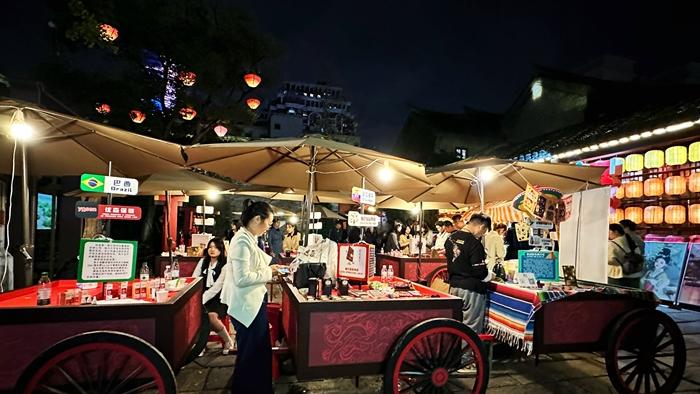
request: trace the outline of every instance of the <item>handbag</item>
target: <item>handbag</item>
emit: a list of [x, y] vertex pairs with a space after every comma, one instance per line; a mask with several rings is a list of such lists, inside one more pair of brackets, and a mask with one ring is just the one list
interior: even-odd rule
[[326, 271], [326, 263], [303, 263], [299, 265], [299, 266], [294, 275], [294, 283], [295, 287], [299, 288], [303, 288], [308, 287], [309, 278], [316, 278], [320, 279], [324, 278]]

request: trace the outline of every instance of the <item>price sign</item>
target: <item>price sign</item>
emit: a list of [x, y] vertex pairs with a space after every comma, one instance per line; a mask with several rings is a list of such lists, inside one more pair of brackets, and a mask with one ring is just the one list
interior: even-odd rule
[[348, 214], [348, 226], [365, 227], [378, 227], [380, 220], [379, 216], [373, 215], [362, 214], [356, 211], [349, 211]]
[[372, 205], [372, 206], [376, 204], [376, 193], [373, 191], [356, 187], [352, 187], [352, 200], [358, 203], [368, 205]]
[[116, 177], [86, 173], [81, 175], [80, 187], [83, 191], [99, 193], [109, 193], [131, 195], [136, 195], [138, 192], [138, 180], [131, 178]]
[[559, 280], [559, 270], [558, 253], [547, 251], [524, 251], [520, 250], [518, 254], [518, 271], [522, 273], [532, 273], [539, 281], [555, 281]]
[[81, 239], [80, 244], [78, 275], [77, 282], [84, 282], [121, 281], [128, 281], [133, 279], [136, 271], [137, 241], [113, 241], [101, 240]]

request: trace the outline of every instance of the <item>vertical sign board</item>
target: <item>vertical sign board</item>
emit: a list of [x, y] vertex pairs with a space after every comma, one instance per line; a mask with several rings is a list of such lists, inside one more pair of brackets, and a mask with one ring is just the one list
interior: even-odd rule
[[538, 281], [559, 281], [559, 271], [558, 252], [543, 251], [528, 251], [522, 250], [518, 252], [518, 272], [523, 273], [532, 273]]
[[136, 271], [137, 245], [136, 241], [114, 241], [103, 240], [81, 239], [77, 281], [82, 283], [85, 282], [99, 282], [128, 281], [134, 278]]

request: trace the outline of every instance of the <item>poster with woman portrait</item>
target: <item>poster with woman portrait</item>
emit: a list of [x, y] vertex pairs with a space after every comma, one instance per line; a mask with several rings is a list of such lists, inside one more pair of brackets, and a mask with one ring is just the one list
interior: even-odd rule
[[692, 305], [700, 305], [700, 243], [694, 243], [690, 245], [688, 254], [686, 270], [681, 285], [680, 295], [678, 301], [678, 302]]
[[645, 242], [645, 268], [644, 273], [641, 279], [641, 287], [646, 290], [653, 291], [660, 300], [665, 301], [675, 302], [678, 294], [682, 272], [685, 261], [688, 244], [684, 243], [656, 242]]

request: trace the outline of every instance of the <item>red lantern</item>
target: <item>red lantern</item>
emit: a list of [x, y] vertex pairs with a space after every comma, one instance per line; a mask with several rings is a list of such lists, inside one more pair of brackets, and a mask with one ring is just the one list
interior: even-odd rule
[[110, 113], [111, 111], [111, 107], [109, 104], [103, 103], [98, 103], [95, 108], [96, 111], [100, 114], [105, 115]]
[[625, 209], [624, 213], [625, 219], [631, 220], [632, 221], [637, 224], [638, 224], [642, 223], [643, 219], [643, 211], [641, 207], [629, 207]]
[[222, 137], [226, 135], [228, 131], [227, 127], [226, 127], [223, 125], [218, 125], [214, 127], [214, 132], [218, 135], [216, 136]]
[[644, 196], [659, 196], [663, 194], [664, 190], [664, 182], [659, 178], [650, 178], [644, 181]]
[[103, 40], [111, 42], [117, 39], [119, 34], [118, 35], [118, 30], [112, 26], [108, 24], [101, 24], [100, 27], [100, 36]]
[[684, 224], [686, 220], [686, 208], [681, 205], [670, 205], [665, 208], [665, 222], [669, 224]]
[[186, 86], [192, 86], [195, 84], [196, 80], [196, 75], [194, 72], [188, 71], [183, 71], [179, 73], [178, 77], [182, 84]]
[[254, 73], [249, 73], [244, 75], [244, 80], [247, 85], [251, 88], [256, 88], [261, 82], [261, 77], [258, 75]]
[[184, 107], [180, 109], [179, 113], [183, 119], [188, 121], [194, 119], [197, 114], [196, 110], [190, 107]]
[[644, 223], [651, 224], [661, 224], [663, 221], [664, 213], [664, 209], [659, 206], [648, 206], [644, 208]]
[[250, 109], [254, 110], [258, 108], [261, 103], [261, 102], [259, 99], [250, 97], [246, 101], [246, 103]]
[[680, 195], [686, 193], [686, 179], [681, 176], [671, 176], [666, 179], [665, 184], [665, 188], [666, 194], [673, 195]]
[[643, 193], [643, 185], [641, 181], [633, 181], [626, 184], [625, 185], [625, 191], [624, 193], [627, 198], [637, 198], [642, 197]]
[[688, 181], [688, 189], [692, 192], [700, 192], [700, 172], [694, 172], [689, 176]]
[[145, 113], [139, 110], [131, 110], [129, 114], [130, 117], [133, 122], [138, 124], [142, 123], [145, 119], [146, 117]]
[[700, 224], [700, 204], [693, 204], [689, 206], [688, 218], [690, 223], [695, 224]]

